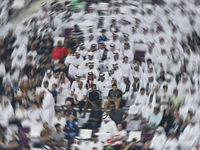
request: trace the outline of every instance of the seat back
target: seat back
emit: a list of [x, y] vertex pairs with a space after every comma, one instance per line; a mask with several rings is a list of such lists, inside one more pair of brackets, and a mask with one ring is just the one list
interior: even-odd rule
[[141, 136], [142, 132], [140, 131], [131, 131], [130, 133], [129, 131], [129, 136], [127, 141], [130, 142], [131, 142], [133, 138], [136, 138], [138, 142], [141, 138]]
[[30, 132], [30, 134], [31, 138], [35, 138], [39, 137], [42, 130], [42, 126], [32, 126]]
[[66, 98], [64, 97], [62, 97], [58, 96], [57, 99], [57, 105], [60, 106], [65, 105]]
[[52, 46], [56, 46], [58, 41], [59, 41], [63, 42], [61, 43], [64, 44], [65, 38], [63, 37], [54, 37], [54, 45]]
[[79, 136], [83, 139], [90, 139], [92, 135], [92, 130], [88, 129], [80, 129]]

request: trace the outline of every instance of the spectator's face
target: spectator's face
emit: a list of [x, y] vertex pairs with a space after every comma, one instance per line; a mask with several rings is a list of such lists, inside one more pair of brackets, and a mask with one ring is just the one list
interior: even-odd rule
[[128, 62], [128, 58], [127, 56], [124, 60], [125, 64], [126, 63]]
[[62, 46], [62, 42], [60, 41], [58, 41], [57, 45], [60, 49]]
[[142, 96], [145, 92], [145, 90], [142, 90], [140, 92]]
[[7, 87], [7, 91], [11, 91], [11, 86], [9, 84]]
[[112, 88], [115, 93], [117, 90], [117, 86], [113, 86]]
[[55, 90], [56, 89], [56, 85], [54, 83], [52, 86], [52, 90]]
[[118, 124], [117, 127], [118, 131], [121, 131], [122, 129], [122, 124]]
[[99, 44], [99, 49], [104, 49], [105, 48], [105, 44]]
[[164, 87], [164, 91], [167, 92], [168, 91], [168, 87]]
[[93, 56], [90, 56], [88, 57], [90, 61], [91, 60], [93, 59]]
[[76, 59], [79, 59], [80, 55], [81, 54], [76, 54]]
[[63, 68], [64, 66], [64, 64], [60, 63], [59, 64], [59, 68]]
[[46, 59], [46, 54], [42, 54], [42, 59]]
[[63, 115], [59, 112], [59, 114], [58, 112], [56, 116], [58, 116], [56, 117], [60, 119], [62, 116]]
[[100, 81], [103, 82], [104, 81], [104, 77], [100, 77]]
[[158, 109], [156, 108], [154, 108], [154, 113], [157, 114], [158, 114]]
[[47, 76], [49, 79], [50, 79], [52, 75], [50, 74], [52, 73], [48, 73]]
[[91, 63], [89, 66], [90, 69], [93, 69], [94, 67], [93, 63], [92, 65]]
[[72, 122], [73, 122], [75, 118], [74, 115], [71, 114], [69, 117], [69, 121]]
[[55, 129], [58, 131], [61, 131], [61, 126], [59, 126]]
[[77, 83], [78, 82], [80, 81], [80, 78], [79, 77], [75, 79]]
[[82, 88], [83, 83], [81, 82], [79, 82], [78, 85], [79, 88]]
[[114, 59], [116, 60], [120, 57], [118, 55], [114, 55]]
[[77, 31], [78, 31], [78, 27], [74, 27], [74, 30]]
[[96, 86], [92, 86], [92, 91], [95, 92], [97, 91]]
[[93, 75], [89, 75], [88, 78], [89, 80], [93, 80]]

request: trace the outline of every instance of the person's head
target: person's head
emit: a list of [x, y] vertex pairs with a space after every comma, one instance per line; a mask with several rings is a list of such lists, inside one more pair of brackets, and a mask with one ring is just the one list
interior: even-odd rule
[[61, 124], [57, 123], [55, 126], [55, 128], [57, 132], [61, 131]]
[[141, 88], [140, 90], [140, 94], [143, 95], [145, 92], [145, 88]]
[[98, 136], [94, 134], [92, 137], [92, 140], [96, 143], [98, 140]]
[[62, 46], [62, 41], [59, 40], [57, 43], [57, 47], [61, 48]]
[[138, 139], [134, 138], [132, 140], [132, 145], [135, 146], [137, 145], [137, 140]]
[[174, 91], [173, 92], [175, 96], [178, 96], [178, 89], [174, 89]]
[[124, 58], [123, 57], [124, 63], [128, 63], [128, 57], [126, 56]]
[[8, 91], [11, 91], [12, 89], [11, 84], [8, 84], [6, 87], [7, 92]]
[[80, 81], [78, 83], [78, 88], [80, 88], [81, 89], [83, 85], [83, 83], [84, 82]]
[[24, 69], [20, 70], [20, 76], [24, 76], [24, 70], [22, 70]]
[[112, 83], [112, 88], [115, 93], [117, 90], [117, 84], [115, 82], [113, 85]]
[[102, 29], [101, 32], [102, 35], [104, 36], [106, 32], [106, 30], [104, 29]]
[[97, 147], [93, 147], [93, 149], [91, 150], [98, 150], [98, 148]]
[[44, 52], [43, 52], [41, 57], [42, 59], [46, 59], [47, 58], [47, 54]]
[[105, 45], [103, 41], [100, 41], [99, 44], [99, 49], [104, 49], [105, 47]]
[[59, 120], [62, 116], [62, 114], [59, 110], [56, 114], [56, 116]]
[[118, 68], [118, 63], [114, 63], [113, 66], [113, 70], [117, 70]]
[[103, 82], [105, 78], [104, 76], [106, 75], [102, 73], [102, 74], [99, 75], [100, 81]]
[[25, 110], [25, 105], [23, 104], [20, 105], [20, 110]]
[[117, 60], [119, 58], [119, 54], [117, 53], [118, 52], [114, 53], [114, 60]]
[[92, 41], [94, 39], [94, 35], [92, 33], [89, 37], [89, 41]]
[[93, 69], [94, 67], [94, 62], [89, 62], [88, 67], [89, 65], [89, 69]]
[[96, 92], [97, 91], [96, 84], [92, 84], [91, 86], [92, 92]]
[[113, 34], [113, 39], [114, 41], [118, 39], [118, 35], [117, 34]]
[[62, 60], [60, 60], [58, 64], [60, 66], [58, 67], [62, 69], [65, 65], [64, 66], [64, 61]]
[[44, 88], [48, 89], [49, 82], [47, 80], [43, 82], [43, 84]]
[[148, 79], [149, 82], [153, 82], [154, 78], [153, 76], [149, 76]]
[[126, 84], [129, 80], [129, 79], [128, 75], [125, 75], [123, 76], [123, 80]]
[[34, 109], [38, 108], [38, 103], [37, 102], [33, 102], [31, 105], [31, 108]]
[[53, 72], [54, 79], [55, 77], [57, 79], [59, 76], [59, 71], [56, 70], [54, 71]]
[[123, 129], [122, 124], [117, 124], [117, 130], [120, 131]]
[[155, 106], [153, 111], [155, 115], [156, 113], [156, 116], [159, 112], [159, 106]]
[[130, 45], [129, 47], [129, 43], [125, 42], [127, 43], [124, 43], [124, 48], [125, 50], [129, 49]]
[[80, 81], [80, 77], [82, 76], [79, 75], [75, 75], [75, 79], [77, 83]]
[[111, 119], [110, 116], [106, 114], [106, 115], [103, 116], [103, 120], [106, 125]]
[[166, 116], [169, 116], [171, 112], [170, 109], [166, 109], [164, 112], [165, 117]]
[[71, 102], [69, 101], [68, 100], [65, 104], [65, 105], [68, 110], [71, 109]]
[[94, 57], [92, 52], [89, 52], [88, 55], [89, 60], [93, 60]]
[[70, 122], [73, 122], [75, 118], [76, 117], [72, 114], [70, 114], [69, 119]]
[[76, 59], [79, 59], [80, 58], [80, 54], [81, 53], [77, 52], [75, 54]]

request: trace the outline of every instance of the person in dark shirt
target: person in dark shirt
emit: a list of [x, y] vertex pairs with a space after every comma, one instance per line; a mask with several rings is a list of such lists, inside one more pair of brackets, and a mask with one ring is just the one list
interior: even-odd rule
[[108, 111], [107, 110], [107, 107], [111, 105], [111, 104], [115, 104], [116, 109], [118, 109], [119, 108], [122, 96], [122, 91], [118, 89], [117, 90], [117, 85], [115, 82], [112, 86], [112, 89], [109, 91], [108, 96], [108, 102], [107, 100], [104, 104], [104, 112]]
[[39, 73], [43, 76], [46, 71], [46, 70], [51, 68], [51, 62], [50, 57], [49, 59], [47, 55], [44, 51], [42, 54], [42, 56], [39, 61], [39, 66], [37, 70], [37, 73]]
[[55, 84], [52, 85], [52, 90], [50, 92], [54, 98], [55, 102], [56, 105], [57, 103], [57, 96], [58, 92], [56, 91], [57, 85]]
[[6, 55], [8, 55], [9, 53], [9, 55], [13, 52], [14, 48], [13, 46], [17, 38], [15, 34], [13, 34], [13, 29], [9, 29], [8, 32], [7, 36], [5, 38], [5, 44], [7, 48]]
[[132, 142], [123, 150], [141, 150], [141, 147], [137, 146], [138, 143], [136, 138], [133, 138]]
[[85, 117], [86, 112], [89, 106], [90, 109], [94, 104], [96, 102], [100, 102], [101, 97], [101, 93], [98, 91], [97, 90], [96, 84], [92, 84], [91, 86], [91, 90], [88, 92], [87, 97], [87, 101], [84, 107], [84, 112], [82, 118], [86, 118]]
[[56, 71], [60, 73], [61, 72], [65, 73], [67, 77], [68, 75], [68, 69], [65, 65], [63, 60], [61, 60], [61, 62], [60, 60], [58, 64], [59, 66], [59, 67]]
[[65, 105], [67, 109], [64, 110], [64, 112], [65, 116], [69, 117], [71, 113], [72, 114], [76, 117], [75, 118], [77, 117], [77, 113], [76, 110], [73, 109], [71, 105], [72, 105], [70, 101], [67, 101], [65, 104]]
[[84, 123], [82, 128], [84, 129], [93, 128], [91, 129], [96, 130], [100, 125], [102, 116], [102, 112], [99, 106], [101, 105], [97, 102], [96, 101], [93, 105], [93, 108], [89, 117], [88, 121], [85, 123]]
[[128, 115], [128, 113], [123, 110], [119, 108], [120, 109], [116, 109], [114, 104], [110, 106], [110, 110], [109, 115], [112, 120], [117, 124], [122, 124], [127, 117]]
[[69, 120], [66, 122], [65, 129], [64, 130], [66, 138], [73, 140], [76, 135], [77, 137], [78, 132], [77, 121], [76, 123], [75, 118], [73, 114], [70, 114]]

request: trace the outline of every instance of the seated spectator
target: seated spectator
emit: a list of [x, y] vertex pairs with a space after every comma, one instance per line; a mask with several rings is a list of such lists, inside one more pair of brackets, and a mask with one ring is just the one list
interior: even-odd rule
[[97, 79], [95, 79], [93, 72], [88, 72], [87, 74], [88, 76], [86, 78], [85, 88], [89, 91], [91, 90], [91, 87], [92, 85], [97, 83]]
[[187, 126], [182, 134], [180, 134], [179, 138], [179, 142], [181, 149], [191, 149], [195, 143], [199, 138], [199, 124], [194, 117]]
[[98, 42], [105, 41], [107, 41], [107, 36], [105, 35], [106, 31], [107, 30], [103, 29], [101, 31], [101, 36], [99, 36]]
[[67, 119], [67, 121], [64, 128], [65, 136], [67, 138], [73, 140], [76, 135], [77, 137], [78, 132], [77, 121], [76, 123], [75, 118], [73, 114], [70, 114], [69, 119], [68, 121]]
[[85, 104], [84, 108], [84, 112], [82, 118], [86, 118], [85, 117], [86, 112], [89, 106], [89, 108], [93, 107], [94, 103], [98, 103], [100, 106], [101, 102], [100, 104], [101, 96], [101, 94], [98, 90], [97, 92], [96, 84], [92, 84], [91, 86], [91, 90], [87, 93], [87, 102]]
[[168, 91], [168, 85], [164, 85], [163, 88], [163, 90], [160, 94], [160, 98], [159, 103], [161, 106], [161, 113], [162, 111], [162, 110], [166, 109], [169, 105], [170, 107], [171, 97], [171, 96]]
[[171, 130], [170, 135], [168, 139], [165, 144], [164, 149], [167, 150], [178, 150], [179, 149], [179, 145], [178, 141], [175, 137], [175, 133], [176, 134], [173, 130], [172, 132]]
[[105, 148], [102, 150], [115, 150], [114, 146], [112, 144], [112, 139], [107, 139], [107, 145], [103, 147]]
[[58, 95], [61, 96], [65, 97], [66, 98], [70, 96], [70, 93], [69, 95], [70, 91], [70, 84], [71, 84], [68, 78], [67, 78], [65, 73], [61, 72], [60, 73], [60, 74], [57, 80], [57, 87]]
[[96, 103], [93, 103], [93, 108], [90, 114], [88, 121], [85, 123], [84, 123], [82, 128], [85, 129], [92, 128], [93, 130], [97, 130], [97, 129], [100, 125], [102, 116], [102, 112], [100, 108], [100, 104], [98, 102], [94, 102]]
[[117, 130], [114, 134], [114, 139], [112, 140], [113, 144], [114, 146], [115, 144], [115, 149], [120, 149], [121, 147], [121, 145], [123, 141], [124, 140], [128, 137], [125, 136], [127, 136], [127, 132], [124, 130], [123, 129], [122, 124], [117, 124]]
[[58, 92], [56, 91], [57, 87], [57, 84], [54, 83], [52, 86], [52, 90], [50, 91], [53, 97], [54, 97], [55, 103], [56, 105], [57, 103], [57, 98]]
[[28, 52], [27, 57], [30, 56], [34, 59], [32, 60], [35, 60], [37, 56], [37, 51], [35, 49], [35, 44], [32, 44], [31, 47], [30, 51]]
[[152, 150], [150, 147], [150, 142], [149, 141], [145, 141], [143, 145], [143, 148], [140, 150]]
[[180, 96], [178, 94], [178, 90], [176, 89], [175, 88], [174, 93], [172, 100], [172, 108], [174, 109], [175, 108], [179, 108], [181, 106], [182, 100]]
[[77, 117], [77, 113], [75, 109], [73, 109], [72, 105], [71, 107], [72, 103], [69, 101], [68, 100], [65, 104], [65, 107], [68, 108], [64, 110], [64, 114], [67, 118], [68, 116], [69, 118], [70, 114], [73, 114], [76, 119]]
[[107, 107], [111, 105], [111, 104], [115, 104], [116, 109], [118, 109], [119, 108], [122, 96], [122, 94], [121, 90], [117, 89], [117, 84], [113, 84], [112, 87], [113, 88], [109, 91], [108, 96], [108, 102], [107, 100], [104, 104], [104, 112], [108, 111], [107, 110]]
[[54, 71], [61, 73], [62, 71], [67, 77], [68, 75], [68, 70], [66, 66], [65, 65], [63, 60], [62, 60], [58, 62], [59, 68]]
[[74, 92], [77, 87], [78, 89], [78, 84], [80, 80], [81, 76], [79, 75], [75, 75], [75, 81], [73, 81], [73, 83], [71, 85], [71, 96], [74, 96]]
[[53, 125], [51, 129], [55, 130], [54, 129], [54, 126], [59, 123], [61, 125], [61, 129], [64, 130], [65, 128], [66, 120], [63, 116], [62, 118], [62, 114], [59, 110], [56, 114], [56, 115], [53, 121]]
[[133, 138], [132, 142], [123, 150], [140, 150], [141, 148], [142, 147], [138, 146], [138, 143], [136, 138]]
[[51, 142], [52, 144], [51, 132], [52, 132], [50, 128], [49, 127], [48, 123], [46, 122], [44, 122], [43, 125], [43, 129], [40, 134], [39, 141], [40, 139], [40, 143], [36, 143], [35, 142], [34, 147], [40, 147], [41, 148], [45, 145], [50, 145], [48, 146], [52, 145]]
[[8, 98], [4, 96], [2, 99], [0, 106], [0, 125], [5, 126], [3, 127], [7, 127], [9, 122], [14, 116], [14, 111], [9, 99]]
[[68, 48], [68, 52], [67, 57], [72, 56], [74, 55], [73, 50], [72, 48]]
[[74, 93], [74, 104], [79, 106], [79, 114], [81, 117], [82, 109], [84, 106], [86, 97], [87, 91], [83, 86], [83, 82], [81, 80], [78, 84], [78, 89], [77, 87]]
[[150, 148], [157, 150], [160, 150], [164, 148], [165, 144], [165, 143], [167, 140], [166, 134], [163, 127], [159, 126], [156, 130], [157, 131], [152, 140], [150, 146]]
[[58, 147], [60, 149], [63, 145], [63, 143], [65, 135], [63, 131], [61, 130], [61, 126], [59, 123], [55, 125], [55, 128], [56, 130], [52, 132], [52, 140], [53, 140], [52, 144], [54, 147]]
[[20, 70], [19, 76], [18, 79], [18, 86], [22, 86], [24, 82], [28, 80], [28, 79], [27, 75], [24, 74], [24, 70]]
[[157, 106], [159, 105], [155, 106], [153, 112], [150, 114], [149, 115], [147, 118], [147, 120], [146, 124], [142, 126], [142, 130], [143, 132], [147, 132], [151, 130], [155, 130], [160, 123], [162, 118], [162, 115], [159, 111], [159, 106]]
[[51, 61], [50, 60], [45, 52], [44, 53], [43, 51], [42, 56], [39, 60], [38, 68], [37, 69], [37, 73], [39, 73], [43, 76], [48, 68], [49, 70], [51, 66]]
[[98, 141], [98, 136], [97, 135], [93, 135], [92, 138], [93, 141], [88, 144], [88, 150], [93, 150], [95, 148], [98, 150], [103, 150], [103, 144], [102, 143]]
[[101, 123], [99, 133], [109, 133], [114, 134], [117, 130], [115, 122], [108, 116], [110, 115], [104, 115], [103, 117], [103, 121]]
[[114, 104], [112, 104], [111, 106], [110, 104], [110, 109], [109, 114], [110, 118], [117, 124], [122, 124], [127, 117], [128, 115], [128, 113], [123, 110], [119, 108], [120, 109], [116, 109]]
[[179, 131], [182, 125], [182, 120], [180, 116], [179, 117], [179, 112], [177, 111], [175, 111], [173, 115], [173, 118], [171, 127], [169, 131], [169, 133], [172, 131], [176, 133], [179, 133]]
[[74, 142], [71, 146], [71, 149], [73, 150], [77, 149], [75, 150], [88, 150], [88, 146], [86, 144], [82, 139], [81, 137], [77, 136], [74, 138], [75, 144]]
[[27, 116], [27, 111], [25, 107], [25, 105], [21, 104], [19, 108], [15, 111], [15, 121], [12, 123], [16, 123], [17, 125], [21, 125], [21, 121], [25, 119]]
[[12, 131], [12, 140], [6, 144], [8, 149], [15, 150], [20, 150], [21, 145], [20, 142], [19, 138], [18, 137], [16, 132], [14, 131]]
[[162, 120], [161, 121], [159, 125], [160, 126], [164, 127], [166, 133], [168, 133], [170, 128], [171, 128], [173, 119], [173, 116], [171, 114], [171, 110], [170, 109], [166, 109], [163, 114]]
[[67, 48], [63, 47], [62, 45], [62, 41], [58, 41], [57, 44], [57, 46], [53, 48], [52, 55], [51, 56], [51, 60], [60, 60], [58, 61], [62, 60], [67, 56], [68, 52]]

